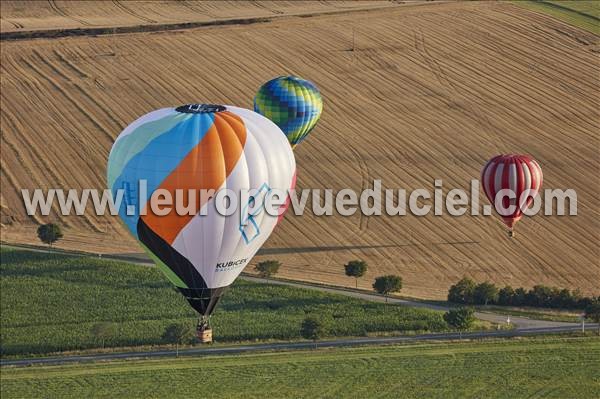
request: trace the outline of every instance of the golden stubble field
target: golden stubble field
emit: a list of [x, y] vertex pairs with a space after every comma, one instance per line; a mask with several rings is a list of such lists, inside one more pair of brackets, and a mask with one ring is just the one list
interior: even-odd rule
[[310, 139], [297, 148], [298, 188], [367, 188], [376, 177], [388, 188], [433, 188], [434, 179], [442, 179], [446, 188], [467, 188], [490, 156], [503, 152], [530, 152], [542, 165], [545, 188], [572, 188], [577, 191], [579, 216], [525, 218], [517, 226], [517, 238], [510, 240], [496, 217], [409, 216], [389, 217], [287, 215], [256, 260], [277, 259], [283, 262], [281, 277], [353, 286], [355, 281], [344, 276], [342, 264], [354, 258], [366, 259], [371, 269], [358, 285], [369, 289], [374, 276], [391, 273], [403, 276], [406, 295], [429, 298], [444, 298], [448, 286], [464, 275], [501, 284], [530, 286], [539, 283], [579, 288], [586, 293], [599, 294], [599, 181], [600, 161], [598, 132], [600, 128], [598, 38], [554, 19], [502, 3], [442, 3], [307, 17], [285, 17], [261, 24], [201, 28], [192, 30], [90, 37], [3, 41], [1, 62], [2, 136], [2, 240], [9, 242], [36, 242], [35, 222], [53, 220], [67, 225], [65, 240], [58, 246], [95, 252], [118, 253], [141, 251], [115, 217], [61, 217], [56, 210], [47, 218], [26, 216], [20, 194], [20, 188], [105, 188], [105, 164], [112, 141], [129, 122], [153, 109], [193, 102], [227, 103], [251, 108], [253, 95], [262, 82], [281, 74], [297, 74], [318, 83], [326, 102], [323, 117]]
[[58, 29], [86, 29], [98, 27], [147, 26], [152, 25], [220, 21], [229, 19], [275, 17], [290, 15], [300, 15], [336, 12], [366, 8], [376, 8], [387, 7], [393, 4], [376, 0], [341, 1], [337, 0], [316, 1], [312, 0], [240, 1], [230, 0], [176, 1], [138, 0], [134, 1], [114, 0], [3, 0], [1, 4], [2, 8], [2, 16], [0, 20], [0, 31], [5, 32], [32, 31]]

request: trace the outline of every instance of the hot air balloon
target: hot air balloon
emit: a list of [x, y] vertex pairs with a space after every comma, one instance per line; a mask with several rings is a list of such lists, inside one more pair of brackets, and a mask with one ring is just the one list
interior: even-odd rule
[[271, 80], [260, 87], [254, 99], [254, 110], [277, 124], [285, 134], [293, 148], [305, 139], [318, 122], [323, 108], [322, 96], [314, 83], [295, 76], [282, 76]]
[[[156, 110], [137, 119], [118, 136], [111, 150], [108, 162], [107, 180], [116, 202], [119, 189], [123, 194], [119, 215], [131, 233], [160, 269], [200, 315], [198, 334], [209, 342], [209, 318], [227, 287], [233, 282], [270, 235], [278, 220], [278, 215], [271, 216], [265, 211], [248, 213], [248, 204], [239, 203], [241, 211], [227, 216], [219, 214], [215, 206], [216, 196], [189, 194], [189, 190], [212, 190], [229, 189], [239, 194], [240, 190], [256, 190], [248, 201], [253, 201], [273, 189], [287, 190], [293, 185], [295, 177], [295, 161], [293, 153], [281, 130], [270, 120], [250, 110], [229, 106], [198, 104], [192, 104], [179, 107]], [[183, 204], [189, 204], [195, 198], [196, 202], [188, 215], [174, 211], [162, 216], [153, 212], [149, 202], [152, 194], [159, 189], [169, 192], [174, 200], [177, 196], [176, 190], [184, 194]]]
[[[501, 217], [504, 223], [508, 228], [510, 237], [514, 237], [514, 225], [523, 217], [523, 210], [527, 209], [531, 204], [534, 198], [541, 189], [543, 177], [541, 169], [539, 165], [531, 156], [527, 155], [508, 154], [506, 155], [499, 155], [494, 157], [488, 161], [482, 170], [481, 177], [483, 189], [488, 199]], [[502, 190], [510, 190], [516, 195], [512, 199], [507, 196], [502, 197], [502, 208], [508, 211], [503, 212], [495, 206], [496, 195]], [[511, 205], [514, 209], [510, 210]]]

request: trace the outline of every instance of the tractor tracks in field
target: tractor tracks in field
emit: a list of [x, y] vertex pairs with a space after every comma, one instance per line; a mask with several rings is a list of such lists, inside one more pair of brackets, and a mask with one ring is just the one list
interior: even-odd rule
[[199, 4], [192, 1], [185, 1], [185, 0], [180, 3], [184, 6], [184, 7], [195, 13], [203, 14], [213, 19], [218, 19], [218, 17], [208, 11], [208, 10], [196, 8]]
[[270, 7], [268, 7], [260, 2], [255, 2], [252, 4], [258, 8], [266, 10], [268, 12], [278, 15], [284, 14], [284, 12], [279, 10], [276, 10]]
[[[285, 12], [269, 8], [263, 5], [259, 6], [272, 14], [254, 17], [218, 18], [210, 20], [183, 22], [160, 22], [144, 16], [132, 10], [121, 2], [115, 0], [114, 4], [119, 10], [144, 22], [144, 24], [138, 25], [108, 26], [95, 26], [84, 20], [65, 13], [53, 0], [48, 0], [51, 8], [56, 14], [79, 23], [82, 27], [66, 28], [56, 28], [37, 30], [26, 30], [1, 32], [0, 40], [26, 40], [40, 38], [53, 38], [75, 36], [92, 36], [135, 33], [143, 33], [193, 29], [206, 27], [232, 25], [249, 25], [270, 22], [276, 19], [285, 18], [308, 18], [326, 15], [337, 15], [355, 13], [363, 13], [385, 9], [401, 7], [403, 4], [390, 4], [348, 9], [339, 9], [317, 10], [312, 11], [286, 14]], [[193, 11], [196, 6], [191, 7], [191, 4], [181, 3], [185, 7]], [[205, 11], [201, 11], [203, 15], [211, 16]]]
[[152, 24], [157, 23], [157, 21], [139, 14], [134, 11], [120, 1], [118, 0], [113, 0], [112, 2], [117, 8], [125, 13], [134, 17], [142, 21]]
[[81, 24], [82, 25], [87, 26], [91, 26], [91, 24], [85, 20], [80, 18], [75, 17], [66, 13], [56, 4], [55, 0], [48, 0], [48, 2], [51, 8], [56, 14], [65, 18], [68, 19], [72, 20]]
[[[348, 147], [347, 147], [354, 156], [358, 165], [360, 175], [361, 179], [361, 190], [367, 189], [369, 184], [369, 170], [366, 161], [362, 158], [360, 154], [352, 144], [348, 143]], [[369, 217], [364, 215], [363, 212], [359, 212], [360, 217], [359, 224], [359, 231], [358, 236], [361, 237], [368, 229]]]
[[451, 93], [458, 91], [454, 85], [442, 68], [439, 63], [436, 59], [429, 51], [426, 43], [425, 36], [421, 28], [415, 31], [415, 48], [420, 55], [426, 63], [431, 71], [434, 75], [440, 84], [448, 89]]
[[4, 20], [11, 24], [14, 28], [18, 29], [22, 29], [25, 27], [22, 24], [9, 19], [6, 19]]

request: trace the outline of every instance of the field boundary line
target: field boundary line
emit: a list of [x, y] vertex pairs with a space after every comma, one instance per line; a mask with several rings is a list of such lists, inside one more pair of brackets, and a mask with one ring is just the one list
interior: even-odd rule
[[329, 15], [336, 15], [375, 11], [385, 9], [437, 4], [442, 4], [447, 1], [435, 1], [437, 2], [412, 3], [404, 4], [398, 3], [351, 9], [337, 10], [315, 11], [303, 13], [296, 13], [268, 16], [239, 18], [219, 19], [208, 21], [198, 21], [167, 23], [160, 23], [106, 27], [54, 28], [48, 29], [0, 32], [0, 41], [11, 40], [24, 40], [46, 38], [55, 38], [77, 36], [98, 36], [119, 34], [140, 33], [146, 33], [179, 30], [186, 30], [206, 27], [236, 25], [245, 25], [265, 23], [288, 18], [292, 19], [297, 18], [308, 18]]

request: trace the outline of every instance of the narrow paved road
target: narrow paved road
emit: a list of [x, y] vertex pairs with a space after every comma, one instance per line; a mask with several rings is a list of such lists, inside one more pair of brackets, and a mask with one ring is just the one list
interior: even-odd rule
[[[226, 346], [220, 347], [207, 347], [179, 350], [179, 356], [212, 356], [244, 353], [249, 352], [282, 351], [298, 350], [314, 348], [329, 348], [359, 346], [364, 345], [380, 345], [424, 341], [465, 340], [491, 338], [499, 338], [571, 332], [578, 331], [579, 326], [561, 326], [563, 327], [539, 328], [493, 331], [486, 332], [425, 334], [410, 336], [354, 338], [322, 341], [314, 343], [310, 342], [297, 342]], [[56, 365], [72, 363], [80, 363], [113, 360], [170, 357], [176, 356], [175, 350], [158, 350], [156, 351], [134, 352], [127, 352], [108, 354], [97, 354], [11, 360], [0, 360], [0, 366], [10, 366], [21, 367], [33, 365]], [[593, 323], [589, 328], [598, 328]]]

